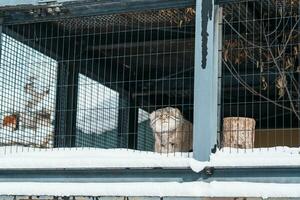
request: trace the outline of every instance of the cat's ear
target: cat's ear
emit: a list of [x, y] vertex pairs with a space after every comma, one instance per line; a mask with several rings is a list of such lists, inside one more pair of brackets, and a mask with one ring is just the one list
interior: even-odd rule
[[156, 117], [156, 112], [154, 111], [150, 114], [149, 115], [150, 121], [153, 121]]
[[181, 116], [181, 112], [178, 108], [174, 108], [173, 112], [174, 111], [173, 115], [174, 113], [174, 116], [179, 117]]
[[175, 113], [175, 108], [171, 107], [166, 107], [165, 109], [164, 107], [164, 111], [163, 109], [164, 113], [169, 113], [167, 114], [174, 115]]

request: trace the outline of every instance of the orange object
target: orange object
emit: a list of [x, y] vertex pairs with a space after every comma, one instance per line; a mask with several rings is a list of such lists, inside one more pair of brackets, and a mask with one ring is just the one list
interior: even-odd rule
[[13, 127], [14, 130], [18, 129], [17, 128], [18, 120], [17, 122], [18, 118], [17, 115], [13, 114], [14, 115], [9, 115], [4, 117], [3, 122], [3, 127]]

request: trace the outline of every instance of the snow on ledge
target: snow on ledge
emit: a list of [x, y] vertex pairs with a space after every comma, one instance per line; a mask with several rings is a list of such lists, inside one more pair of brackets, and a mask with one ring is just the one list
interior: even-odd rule
[[[181, 154], [179, 153], [166, 155], [150, 152], [137, 151], [124, 149], [106, 149], [84, 148], [47, 149], [39, 149], [20, 147], [7, 147], [5, 148], [0, 148], [0, 169], [8, 168], [12, 169], [13, 168], [168, 168], [172, 167], [181, 168], [188, 168], [191, 154]], [[2, 152], [6, 150], [6, 153]]]
[[212, 155], [209, 162], [200, 162], [193, 159], [191, 153], [187, 153], [183, 154], [179, 153], [173, 154], [160, 154], [156, 153], [121, 149], [103, 149], [81, 148], [51, 149], [39, 149], [20, 147], [2, 147], [0, 150], [0, 169], [9, 168], [94, 168], [177, 168], [191, 168], [196, 172], [200, 172], [205, 166], [220, 167], [232, 167], [239, 166], [243, 167], [272, 166], [300, 166], [300, 148], [291, 148], [285, 147], [267, 148], [243, 150], [239, 149], [225, 148]]
[[197, 172], [201, 171], [205, 167], [249, 167], [264, 167], [281, 166], [279, 167], [288, 166], [300, 166], [300, 148], [278, 147], [272, 148], [266, 148], [248, 149], [244, 149], [224, 148], [211, 155], [209, 162], [201, 162], [191, 159], [190, 165], [193, 170]]
[[213, 182], [209, 183], [201, 182], [188, 182], [184, 183], [170, 182], [152, 182], [136, 183], [132, 182], [128, 183], [38, 183], [28, 182], [24, 183], [20, 182], [6, 182], [4, 183], [0, 183], [0, 195], [24, 195], [69, 196], [121, 196], [166, 197], [170, 196], [175, 197], [252, 197], [268, 198], [279, 197], [291, 198], [300, 196], [300, 184], [285, 184], [263, 183], [231, 182]]

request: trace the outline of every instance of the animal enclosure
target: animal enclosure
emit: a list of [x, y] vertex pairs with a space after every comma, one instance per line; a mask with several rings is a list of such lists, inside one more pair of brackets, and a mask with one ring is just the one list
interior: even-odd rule
[[[227, 142], [220, 142], [222, 146], [228, 146], [242, 148], [249, 148], [283, 146], [299, 147], [300, 143], [300, 49], [299, 41], [300, 41], [299, 33], [300, 29], [300, 2], [292, 0], [264, 0], [260, 1], [252, 0], [230, 2], [222, 1], [220, 5], [220, 22], [218, 25], [220, 31], [221, 37], [219, 53], [220, 61], [220, 67], [219, 80], [222, 86], [220, 93], [220, 101], [219, 105], [221, 112], [221, 118], [223, 123], [220, 128], [220, 140], [226, 135], [234, 134], [233, 138], [227, 140]], [[243, 137], [247, 137], [250, 141], [251, 145], [247, 145]], [[248, 125], [249, 120], [254, 120], [256, 124]], [[239, 143], [236, 138], [240, 139]]]
[[[0, 146], [25, 146], [41, 148], [78, 147], [111, 148], [121, 148], [164, 153], [189, 152], [193, 150], [193, 132], [194, 114], [200, 111], [194, 110], [195, 28], [195, 7], [191, 5], [184, 7], [180, 7], [73, 17], [60, 15], [52, 18], [43, 18], [42, 13], [31, 13], [35, 20], [3, 24], [1, 37], [0, 94], [0, 109], [1, 113]], [[220, 51], [214, 57], [219, 69], [218, 79], [219, 83], [219, 116], [218, 147], [253, 148], [284, 146], [296, 147], [300, 145], [300, 91], [299, 87], [300, 69], [300, 58], [299, 33], [300, 29], [299, 2], [287, 0], [264, 0], [230, 1], [220, 0], [215, 19], [215, 46]]]
[[72, 147], [119, 148], [135, 149], [163, 153], [187, 152], [192, 150], [192, 135], [194, 84], [195, 7], [186, 7], [123, 13], [109, 14], [96, 16], [62, 17], [51, 20], [40, 20], [38, 15], [35, 21], [30, 21], [22, 23], [4, 24], [1, 37], [0, 94], [0, 108], [2, 120], [0, 131], [0, 146], [26, 146], [42, 148]]

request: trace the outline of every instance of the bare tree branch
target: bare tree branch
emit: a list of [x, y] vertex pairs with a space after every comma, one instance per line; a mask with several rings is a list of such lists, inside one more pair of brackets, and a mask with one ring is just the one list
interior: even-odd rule
[[[264, 34], [265, 39], [268, 46], [268, 49], [271, 55], [275, 65], [281, 77], [285, 77], [285, 73], [281, 70], [274, 56], [270, 46], [269, 44], [269, 40], [268, 40], [266, 35]], [[293, 102], [292, 97], [287, 87], [287, 84], [285, 84], [283, 85], [286, 92], [288, 96], [293, 113], [297, 116], [298, 120], [300, 120], [300, 116], [298, 112], [296, 111], [295, 106]], [[286, 41], [284, 48], [285, 50], [288, 43], [289, 39], [287, 39], [287, 43]], [[300, 18], [299, 18], [296, 24], [299, 22]], [[290, 37], [292, 32], [291, 30], [289, 37]], [[293, 28], [297, 27], [295, 26], [295, 24]], [[283, 50], [282, 53], [283, 55]]]
[[[269, 98], [265, 96], [258, 92], [246, 83], [240, 76], [236, 70], [231, 62], [229, 62], [231, 66], [230, 68], [223, 58], [222, 60], [226, 67], [234, 78], [243, 86], [250, 92], [254, 95], [258, 96], [267, 101], [277, 106], [289, 111], [294, 111], [291, 108], [284, 106]], [[300, 118], [298, 114], [297, 117], [300, 121]]]

